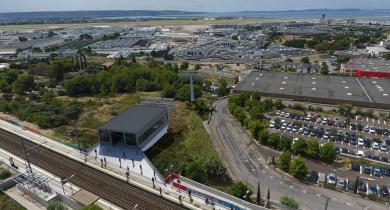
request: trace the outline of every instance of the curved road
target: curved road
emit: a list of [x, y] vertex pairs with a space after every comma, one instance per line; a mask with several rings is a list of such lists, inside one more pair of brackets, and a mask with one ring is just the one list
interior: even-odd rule
[[250, 139], [245, 130], [239, 123], [230, 117], [227, 108], [227, 99], [222, 99], [214, 104], [215, 112], [210, 120], [209, 127], [216, 148], [221, 154], [230, 174], [236, 179], [245, 181], [255, 189], [257, 188], [257, 182], [260, 181], [261, 191], [261, 196], [264, 198], [269, 187], [271, 195], [271, 200], [279, 200], [280, 197], [285, 195], [295, 198], [300, 204], [300, 208], [314, 210], [325, 209], [326, 197], [330, 197], [328, 210], [354, 210], [358, 209], [369, 210], [384, 210], [388, 209], [385, 205], [375, 202], [350, 194], [333, 191], [311, 185], [307, 185], [297, 181], [294, 179], [277, 172], [273, 169], [268, 167], [261, 153], [265, 150]]

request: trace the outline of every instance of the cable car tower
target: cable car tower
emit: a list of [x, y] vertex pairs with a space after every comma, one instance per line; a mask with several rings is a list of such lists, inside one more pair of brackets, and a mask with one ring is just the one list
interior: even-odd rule
[[179, 71], [178, 76], [183, 79], [187, 79], [189, 80], [190, 88], [190, 101], [193, 102], [195, 101], [194, 86], [194, 78], [198, 78], [199, 77], [199, 73], [198, 71], [190, 70], [182, 70], [184, 71]]

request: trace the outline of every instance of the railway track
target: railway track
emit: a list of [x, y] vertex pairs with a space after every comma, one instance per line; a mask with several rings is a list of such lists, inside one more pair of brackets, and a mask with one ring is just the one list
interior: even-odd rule
[[[35, 165], [60, 177], [70, 178], [73, 175], [70, 181], [74, 184], [93, 193], [105, 200], [109, 201], [118, 206], [125, 209], [132, 209], [138, 205], [137, 209], [152, 210], [168, 210], [185, 209], [185, 208], [174, 203], [126, 182], [81, 163], [27, 140], [24, 141], [30, 162]], [[4, 130], [0, 130], [0, 147], [20, 157], [24, 157], [21, 137], [15, 135]]]

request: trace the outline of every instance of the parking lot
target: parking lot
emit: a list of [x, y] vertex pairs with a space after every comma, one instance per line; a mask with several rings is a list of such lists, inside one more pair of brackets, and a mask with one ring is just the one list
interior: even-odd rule
[[390, 159], [388, 146], [390, 145], [389, 128], [389, 124], [385, 121], [362, 118], [357, 119], [348, 124], [341, 118], [326, 118], [313, 114], [309, 114], [306, 116], [301, 116], [289, 113], [278, 111], [275, 116], [271, 117], [270, 131], [273, 132], [283, 133], [293, 138], [302, 138], [309, 139], [313, 138], [318, 140], [319, 144], [323, 144], [330, 141], [334, 142], [336, 145], [337, 152], [341, 154], [365, 158], [372, 161], [376, 161], [385, 164], [390, 164]]
[[[272, 116], [269, 131], [281, 134], [285, 134], [294, 139], [302, 137], [306, 139], [316, 139], [320, 145], [331, 141], [336, 144], [336, 149], [340, 154], [357, 158], [364, 157], [369, 160], [381, 163], [382, 167], [378, 164], [374, 165], [352, 163], [350, 169], [336, 169], [330, 165], [318, 167], [318, 164], [308, 164], [310, 170], [308, 176], [309, 180], [319, 183], [326, 183], [334, 186], [338, 190], [343, 190], [353, 192], [357, 175], [359, 178], [359, 184], [358, 191], [360, 194], [389, 198], [390, 172], [390, 159], [388, 146], [390, 145], [389, 129], [389, 125], [387, 121], [382, 120], [358, 117], [347, 124], [343, 118], [328, 118], [322, 117], [313, 113], [305, 116], [278, 111]], [[389, 165], [388, 167], [382, 165]]]

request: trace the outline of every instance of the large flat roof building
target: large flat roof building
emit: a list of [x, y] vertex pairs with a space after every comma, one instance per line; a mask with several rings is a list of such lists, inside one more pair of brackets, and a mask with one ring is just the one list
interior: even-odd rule
[[265, 96], [276, 98], [282, 98], [315, 103], [334, 104], [351, 104], [356, 106], [377, 108], [390, 109], [390, 80], [377, 78], [363, 78], [343, 76], [321, 75], [306, 75], [291, 73], [268, 72], [260, 71], [252, 71], [246, 78], [237, 85], [235, 92], [257, 92]]
[[114, 145], [120, 144], [138, 147], [143, 151], [145, 151], [155, 144], [161, 137], [167, 133], [168, 127], [168, 112], [167, 108], [163, 107], [140, 105], [136, 105], [115, 117], [99, 128], [99, 136], [101, 144], [110, 144]]

